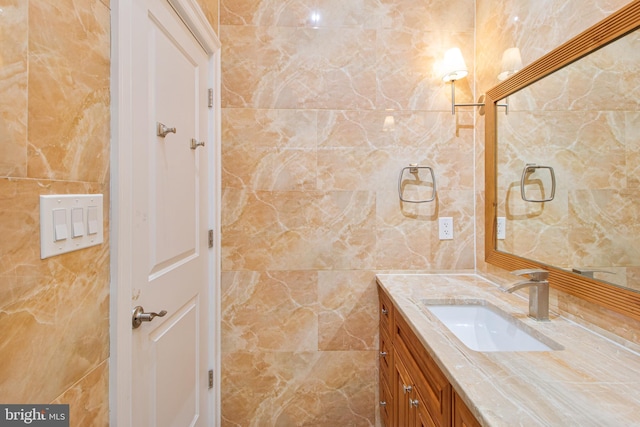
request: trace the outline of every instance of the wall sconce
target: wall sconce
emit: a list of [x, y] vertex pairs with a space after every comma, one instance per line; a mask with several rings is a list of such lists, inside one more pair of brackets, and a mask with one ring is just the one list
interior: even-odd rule
[[451, 48], [445, 52], [445, 55], [443, 63], [443, 76], [442, 78], [444, 82], [451, 82], [451, 107], [452, 115], [455, 115], [455, 107], [474, 107], [476, 106], [481, 107], [485, 105], [484, 103], [473, 103], [455, 104], [455, 81], [465, 77], [468, 75], [468, 70], [461, 52], [459, 48]]

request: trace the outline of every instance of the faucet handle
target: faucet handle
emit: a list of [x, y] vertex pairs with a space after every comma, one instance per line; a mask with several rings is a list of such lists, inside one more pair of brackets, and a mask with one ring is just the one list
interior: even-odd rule
[[548, 270], [538, 269], [521, 269], [517, 270], [511, 271], [511, 273], [519, 276], [528, 275], [532, 281], [544, 281], [548, 280], [549, 274]]

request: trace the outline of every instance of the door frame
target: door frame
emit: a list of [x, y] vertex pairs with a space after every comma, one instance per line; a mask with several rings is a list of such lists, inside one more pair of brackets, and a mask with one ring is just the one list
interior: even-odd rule
[[[110, 426], [132, 427], [132, 398], [131, 381], [133, 369], [132, 362], [131, 328], [132, 264], [132, 247], [127, 243], [133, 227], [132, 197], [133, 157], [132, 89], [133, 73], [131, 60], [133, 31], [132, 23], [133, 7], [131, 0], [111, 0], [111, 93], [110, 242], [110, 333], [109, 388]], [[220, 260], [221, 153], [220, 82], [220, 41], [203, 13], [196, 0], [165, 0], [171, 5], [204, 49], [208, 57], [208, 86], [213, 89], [213, 108], [210, 114], [209, 127], [207, 136], [209, 172], [209, 228], [214, 231], [214, 247], [209, 252], [209, 329], [213, 335], [209, 341], [209, 363], [214, 372], [214, 385], [209, 410], [209, 418], [215, 426], [220, 425], [220, 294], [219, 286]]]

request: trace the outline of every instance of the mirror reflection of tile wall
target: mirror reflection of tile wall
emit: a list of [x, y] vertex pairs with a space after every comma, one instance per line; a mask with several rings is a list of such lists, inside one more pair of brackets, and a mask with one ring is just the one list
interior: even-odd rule
[[[640, 284], [635, 279], [640, 273], [640, 190], [638, 175], [640, 167], [640, 114], [637, 100], [640, 94], [640, 82], [635, 71], [640, 60], [640, 32], [635, 32], [509, 97], [509, 115], [498, 114], [498, 157], [499, 215], [507, 218], [507, 237], [497, 242], [500, 250], [563, 268], [598, 270], [593, 277], [623, 286], [640, 290]], [[556, 197], [552, 202], [532, 203], [523, 201], [520, 194], [520, 181], [523, 168], [528, 162], [554, 167], [557, 183]], [[548, 195], [551, 186], [544, 171], [538, 170], [529, 176], [533, 183], [539, 179]]]
[[[505, 50], [517, 46], [521, 52], [523, 64], [527, 65], [629, 3], [629, 0], [592, 0], [587, 7], [584, 2], [565, 0], [549, 0], [542, 2], [523, 2], [511, 0], [476, 0], [476, 82], [479, 93], [483, 93], [500, 83], [497, 77], [501, 71], [501, 58]], [[476, 240], [477, 244], [476, 263], [480, 270], [492, 269], [484, 262], [484, 187], [484, 166], [483, 159], [479, 158], [476, 164], [476, 182], [480, 183], [477, 195], [479, 208], [476, 212]], [[478, 152], [483, 154], [484, 134], [483, 121], [479, 121], [475, 131]]]

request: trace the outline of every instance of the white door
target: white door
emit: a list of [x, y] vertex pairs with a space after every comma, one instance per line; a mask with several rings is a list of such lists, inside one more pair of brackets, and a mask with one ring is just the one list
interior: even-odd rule
[[[208, 376], [211, 360], [208, 353], [211, 336], [208, 315], [210, 293], [208, 281], [208, 201], [207, 136], [209, 112], [208, 103], [208, 56], [166, 0], [135, 0], [133, 10], [133, 115], [133, 155], [132, 186], [133, 226], [131, 238], [133, 291], [131, 309], [142, 307], [149, 316], [132, 333], [132, 420], [134, 426], [206, 426], [212, 423], [208, 418], [210, 397]], [[153, 318], [153, 314], [165, 310], [166, 315]], [[161, 133], [159, 123], [169, 128]]]

